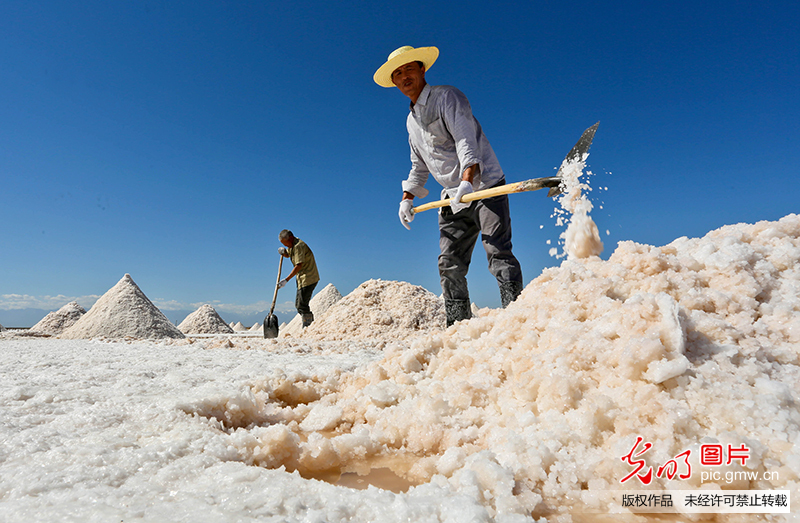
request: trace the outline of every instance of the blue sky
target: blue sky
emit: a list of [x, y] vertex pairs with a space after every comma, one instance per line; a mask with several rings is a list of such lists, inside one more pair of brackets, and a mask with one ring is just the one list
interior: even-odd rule
[[[392, 50], [402, 45], [437, 46], [442, 54], [426, 76], [430, 84], [451, 84], [466, 92], [510, 182], [551, 175], [585, 128], [601, 121], [588, 161], [595, 219], [605, 244], [605, 259], [623, 239], [661, 246], [680, 236], [695, 237], [726, 224], [776, 219], [798, 210], [800, 169], [793, 157], [800, 148], [800, 35], [800, 8], [796, 2], [336, 2], [0, 2], [0, 318], [17, 308], [57, 308], [70, 300], [102, 295], [127, 272], [160, 307], [191, 309], [210, 302], [221, 311], [263, 311], [271, 301], [277, 269], [278, 231], [289, 227], [315, 251], [324, 284], [333, 283], [344, 295], [369, 278], [408, 281], [440, 294], [436, 263], [438, 239], [435, 210], [417, 216], [409, 233], [396, 218], [401, 183], [410, 169], [405, 121], [409, 101], [397, 90], [378, 87], [371, 77]], [[514, 245], [527, 283], [558, 260], [547, 254], [563, 229], [555, 225], [552, 202], [541, 192], [511, 196]], [[472, 300], [481, 306], [499, 306], [499, 297], [481, 248], [477, 245], [469, 278]], [[280, 310], [293, 300], [293, 285], [279, 294]]]

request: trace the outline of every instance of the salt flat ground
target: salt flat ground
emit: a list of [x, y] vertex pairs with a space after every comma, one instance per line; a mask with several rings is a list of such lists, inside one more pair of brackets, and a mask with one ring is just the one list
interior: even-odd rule
[[[357, 492], [281, 471], [246, 465], [240, 461], [227, 433], [207, 419], [185, 413], [180, 406], [205, 401], [233, 404], [248, 402], [247, 380], [275, 372], [321, 376], [357, 367], [380, 357], [380, 350], [333, 343], [278, 343], [243, 337], [238, 339], [261, 348], [241, 351], [228, 347], [224, 337], [207, 337], [192, 344], [144, 341], [122, 342], [28, 338], [0, 338], [0, 441], [0, 521], [222, 521], [261, 521], [314, 520], [315, 511], [336, 513], [338, 504], [346, 503], [348, 514], [361, 503], [346, 499]], [[385, 503], [385, 491], [372, 492], [376, 507]]]

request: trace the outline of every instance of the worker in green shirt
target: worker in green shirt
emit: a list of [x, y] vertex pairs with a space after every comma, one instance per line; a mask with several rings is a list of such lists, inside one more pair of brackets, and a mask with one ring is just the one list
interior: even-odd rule
[[314, 319], [310, 306], [310, 301], [314, 290], [320, 279], [314, 255], [306, 243], [295, 237], [290, 230], [284, 229], [279, 234], [279, 241], [285, 246], [278, 249], [280, 255], [290, 259], [294, 267], [287, 277], [281, 280], [278, 284], [279, 289], [285, 286], [291, 278], [297, 276], [297, 292], [295, 304], [298, 312], [301, 316], [303, 328], [310, 325]]

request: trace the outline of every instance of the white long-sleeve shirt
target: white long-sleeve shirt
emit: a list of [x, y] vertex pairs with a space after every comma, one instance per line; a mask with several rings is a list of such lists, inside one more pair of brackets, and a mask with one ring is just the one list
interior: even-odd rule
[[430, 173], [443, 186], [442, 195], [453, 196], [460, 182], [464, 169], [477, 163], [479, 168], [473, 180], [473, 186], [478, 190], [493, 187], [504, 175], [494, 152], [479, 123], [474, 117], [468, 100], [462, 92], [451, 86], [435, 86], [425, 85], [416, 103], [412, 103], [407, 121], [412, 167], [408, 177], [402, 184], [403, 190], [421, 198], [427, 196], [429, 191], [424, 187]]

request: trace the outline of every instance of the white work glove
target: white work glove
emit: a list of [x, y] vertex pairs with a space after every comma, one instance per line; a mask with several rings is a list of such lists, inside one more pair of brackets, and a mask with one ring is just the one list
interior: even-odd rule
[[468, 207], [471, 203], [462, 203], [461, 201], [462, 197], [470, 193], [474, 192], [473, 186], [471, 182], [464, 180], [462, 180], [459, 185], [455, 196], [451, 198], [450, 205], [452, 212], [456, 213]]
[[288, 257], [288, 251], [286, 247], [279, 247], [278, 250], [279, 254], [284, 257]]
[[279, 289], [283, 288], [288, 282], [288, 280], [287, 279], [283, 279], [278, 282], [277, 287]]
[[399, 213], [399, 217], [402, 224], [406, 229], [410, 230], [409, 223], [413, 221], [414, 217], [413, 206], [413, 199], [403, 199], [400, 203]]

